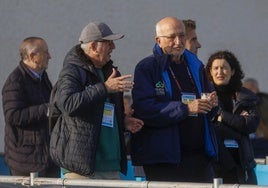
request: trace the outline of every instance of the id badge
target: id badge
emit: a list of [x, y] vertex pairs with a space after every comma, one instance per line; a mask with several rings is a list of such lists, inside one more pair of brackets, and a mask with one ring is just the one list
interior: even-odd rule
[[104, 109], [102, 121], [102, 126], [109, 127], [113, 128], [114, 124], [114, 104], [106, 102], [105, 101], [104, 108]]
[[[186, 93], [182, 92], [181, 97], [181, 99], [182, 103], [187, 104], [195, 100], [196, 98], [196, 94], [192, 93]], [[188, 115], [191, 116], [198, 116], [198, 114], [190, 114], [192, 115]]]

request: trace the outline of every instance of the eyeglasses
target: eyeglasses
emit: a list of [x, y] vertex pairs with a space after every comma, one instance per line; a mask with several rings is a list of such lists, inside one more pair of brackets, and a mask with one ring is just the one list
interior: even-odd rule
[[185, 38], [185, 34], [183, 33], [182, 33], [178, 35], [163, 36], [156, 36], [159, 37], [163, 37], [173, 41], [175, 41], [175, 39], [183, 40]]

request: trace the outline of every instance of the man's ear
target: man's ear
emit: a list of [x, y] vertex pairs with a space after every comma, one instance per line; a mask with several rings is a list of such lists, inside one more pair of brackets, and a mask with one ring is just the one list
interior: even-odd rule
[[89, 46], [89, 47], [92, 51], [96, 51], [97, 47], [97, 42], [91, 42]]
[[161, 41], [159, 36], [158, 38], [156, 35], [155, 40], [158, 45], [160, 45]]
[[34, 60], [36, 54], [32, 52], [28, 55], [28, 60], [32, 62], [36, 62]]

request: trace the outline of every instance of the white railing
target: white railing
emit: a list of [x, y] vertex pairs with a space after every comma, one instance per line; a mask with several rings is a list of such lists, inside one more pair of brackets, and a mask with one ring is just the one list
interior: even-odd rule
[[268, 186], [247, 185], [235, 184], [223, 184], [222, 179], [214, 179], [214, 183], [195, 183], [173, 182], [167, 182], [145, 181], [137, 181], [115, 180], [89, 180], [81, 179], [47, 178], [41, 178], [37, 177], [37, 173], [31, 173], [30, 177], [16, 176], [0, 176], [0, 183], [12, 185], [13, 184], [15, 188], [17, 184], [18, 185], [32, 187], [44, 186], [49, 187], [68, 187], [68, 186], [72, 187], [76, 186], [83, 187], [92, 187], [96, 188], [100, 187], [109, 188], [163, 188], [232, 188], [236, 187], [243, 188], [263, 188]]
[[[223, 184], [222, 179], [214, 179], [214, 183], [195, 183], [173, 182], [162, 182], [148, 181], [144, 181], [112, 180], [85, 180], [57, 178], [40, 178], [37, 173], [31, 173], [29, 177], [27, 176], [0, 176], [0, 188], [7, 184], [9, 188], [14, 187], [22, 186], [33, 187], [44, 186], [53, 188], [58, 187], [73, 187], [77, 186], [82, 187], [95, 187], [93, 188], [101, 187], [110, 188], [114, 187], [119, 188], [124, 188], [128, 187], [133, 188], [232, 188], [236, 187], [243, 188], [263, 188], [268, 186], [247, 185], [233, 184]], [[257, 164], [264, 165], [268, 163], [268, 157], [261, 159], [255, 159]]]
[[265, 157], [267, 158], [255, 158], [255, 162], [258, 164], [268, 165], [268, 156]]

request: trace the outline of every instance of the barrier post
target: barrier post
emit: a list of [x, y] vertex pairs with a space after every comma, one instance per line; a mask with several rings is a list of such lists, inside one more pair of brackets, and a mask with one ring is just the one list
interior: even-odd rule
[[214, 178], [213, 181], [213, 188], [219, 188], [220, 185], [223, 184], [223, 179], [221, 178]]
[[34, 186], [34, 180], [37, 176], [38, 178], [38, 172], [31, 172], [30, 175], [30, 186]]

